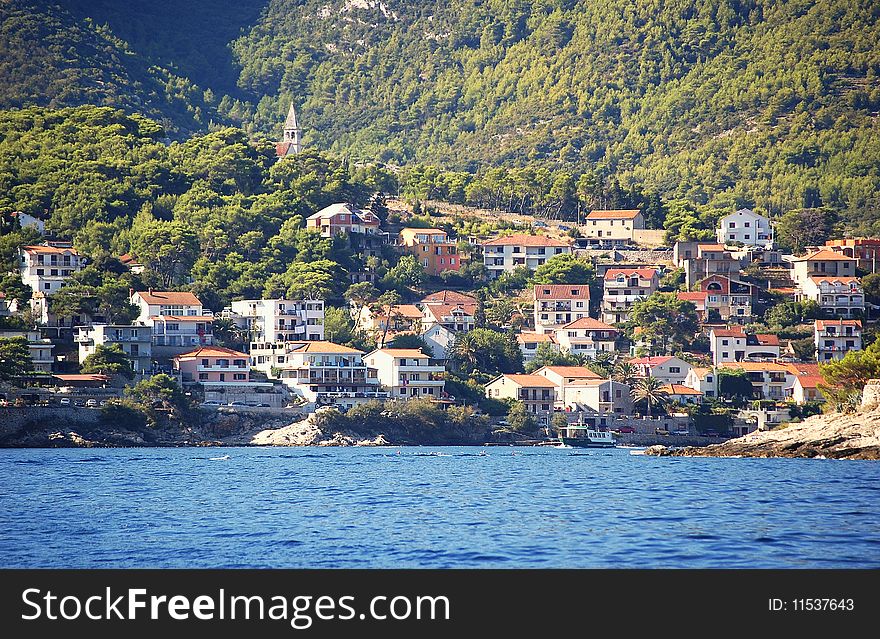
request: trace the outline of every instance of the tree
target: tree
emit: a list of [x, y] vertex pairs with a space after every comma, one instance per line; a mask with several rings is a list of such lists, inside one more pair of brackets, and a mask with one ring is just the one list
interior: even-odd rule
[[847, 410], [855, 397], [859, 395], [869, 379], [880, 378], [880, 341], [875, 341], [863, 351], [848, 351], [842, 359], [820, 364], [819, 369], [824, 381], [819, 388], [826, 399], [828, 406], [836, 410]]
[[86, 357], [81, 364], [81, 371], [84, 373], [95, 373], [107, 375], [120, 375], [128, 379], [132, 379], [135, 376], [130, 361], [119, 343], [108, 346], [99, 345], [95, 347], [95, 352]]
[[391, 268], [383, 279], [383, 283], [390, 288], [394, 288], [400, 290], [407, 288], [418, 288], [423, 284], [426, 276], [424, 267], [421, 265], [416, 257], [412, 255], [404, 255], [398, 261], [396, 265]]
[[395, 348], [419, 350], [427, 354], [433, 353], [431, 347], [421, 335], [407, 333], [396, 336], [390, 343], [390, 347]]
[[570, 254], [559, 254], [551, 257], [542, 265], [537, 268], [532, 279], [533, 284], [582, 284], [587, 285], [592, 284], [595, 278], [594, 272], [591, 264]]
[[644, 377], [636, 380], [635, 384], [631, 390], [631, 395], [634, 403], [644, 403], [646, 407], [646, 413], [649, 418], [652, 414], [652, 408], [665, 406], [668, 402], [668, 391], [664, 388], [664, 384], [659, 378], [653, 377]]
[[542, 342], [536, 347], [534, 358], [527, 363], [526, 367], [526, 371], [531, 372], [546, 366], [584, 366], [586, 358], [582, 355], [572, 353], [568, 351], [561, 351], [553, 347], [550, 343]]
[[391, 290], [380, 295], [372, 309], [373, 313], [381, 318], [383, 322], [382, 334], [379, 343], [379, 348], [384, 347], [389, 330], [396, 317], [400, 317], [398, 308], [402, 300], [401, 296], [397, 291]]
[[519, 433], [526, 433], [534, 431], [537, 427], [537, 421], [532, 413], [529, 412], [525, 404], [521, 401], [514, 401], [511, 405], [506, 418], [510, 430]]
[[633, 327], [637, 326], [641, 328], [640, 338], [652, 344], [651, 350], [661, 354], [672, 354], [680, 350], [685, 350], [692, 341], [699, 328], [699, 322], [694, 303], [678, 299], [674, 293], [654, 293], [645, 299], [636, 301], [632, 308], [629, 323]]
[[830, 209], [820, 208], [808, 208], [788, 211], [775, 221], [775, 239], [783, 247], [790, 249], [796, 254], [802, 254], [807, 246], [822, 246], [832, 235], [838, 222], [837, 213]]
[[354, 310], [354, 316], [359, 318], [363, 311], [363, 309], [378, 298], [379, 294], [371, 282], [361, 282], [350, 285], [343, 296], [352, 303]]
[[556, 412], [551, 419], [550, 423], [551, 429], [558, 432], [562, 431], [568, 427], [568, 418], [564, 412]]
[[718, 389], [719, 398], [730, 399], [737, 406], [741, 406], [753, 397], [754, 393], [754, 389], [750, 380], [746, 372], [738, 369], [718, 369], [717, 373]]
[[463, 372], [475, 369], [481, 373], [493, 374], [502, 373], [515, 373], [523, 371], [522, 353], [512, 335], [507, 335], [485, 328], [457, 334], [450, 353], [454, 365]]
[[10, 338], [0, 338], [0, 380], [6, 381], [10, 381], [33, 370], [33, 366], [28, 346], [28, 340], [24, 337], [14, 337]]
[[875, 305], [880, 304], [880, 273], [873, 273], [861, 278], [860, 282], [864, 291], [866, 301]]
[[138, 402], [152, 409], [159, 408], [171, 411], [175, 416], [181, 416], [188, 407], [188, 400], [174, 378], [164, 373], [160, 373], [137, 383], [133, 388], [129, 389], [128, 394]]
[[587, 362], [586, 366], [593, 372], [604, 378], [609, 378], [612, 374], [614, 368], [617, 355], [616, 353], [607, 351], [598, 351], [593, 360]]
[[638, 372], [635, 366], [625, 361], [619, 361], [614, 365], [612, 373], [612, 378], [614, 381], [633, 386], [636, 381], [638, 376]]

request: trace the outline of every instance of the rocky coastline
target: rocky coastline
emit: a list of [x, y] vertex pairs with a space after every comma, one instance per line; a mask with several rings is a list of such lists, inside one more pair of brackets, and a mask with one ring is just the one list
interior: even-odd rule
[[740, 457], [767, 458], [771, 457], [794, 458], [880, 460], [880, 408], [872, 406], [851, 414], [828, 414], [814, 416], [800, 423], [792, 423], [782, 428], [768, 431], [756, 431], [745, 436], [708, 446], [675, 448], [664, 446], [651, 446], [644, 453], [648, 455], [682, 457]]

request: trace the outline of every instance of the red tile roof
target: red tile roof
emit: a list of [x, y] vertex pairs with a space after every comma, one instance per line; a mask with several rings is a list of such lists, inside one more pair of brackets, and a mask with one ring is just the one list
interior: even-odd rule
[[532, 387], [555, 388], [556, 385], [545, 377], [535, 374], [505, 374], [501, 376], [508, 379], [521, 386]]
[[575, 299], [590, 300], [590, 294], [589, 286], [584, 284], [560, 284], [558, 285], [535, 285], [533, 290], [535, 299], [539, 300], [554, 299]]
[[801, 257], [795, 259], [795, 261], [814, 261], [818, 260], [829, 261], [855, 261], [857, 258], [851, 258], [830, 250], [824, 249], [820, 249]]
[[579, 366], [546, 366], [534, 372], [538, 375], [542, 370], [546, 370], [558, 375], [565, 377], [595, 379], [602, 379], [602, 377], [587, 367]]
[[22, 246], [22, 250], [28, 253], [35, 253], [54, 254], [69, 253], [77, 256], [77, 251], [71, 247], [65, 248], [51, 246], [37, 245]]
[[178, 355], [174, 359], [205, 357], [232, 357], [242, 359], [249, 359], [249, 355], [245, 353], [233, 350], [228, 348], [217, 346], [204, 346]]
[[595, 319], [588, 317], [584, 317], [575, 320], [559, 328], [559, 330], [566, 329], [575, 329], [598, 330], [611, 331], [618, 332], [618, 329], [612, 326]]
[[757, 340], [760, 345], [771, 346], [779, 346], [779, 339], [777, 335], [767, 334], [756, 334], [755, 336]]
[[483, 242], [482, 246], [515, 246], [538, 247], [566, 247], [570, 246], [570, 242], [565, 242], [544, 236], [519, 234], [515, 234], [509, 236], [499, 237], [489, 240]]
[[604, 279], [607, 280], [611, 280], [616, 279], [619, 274], [622, 274], [626, 277], [637, 275], [642, 278], [650, 280], [656, 275], [659, 275], [657, 269], [649, 268], [612, 268], [605, 272]]
[[585, 218], [589, 220], [606, 219], [634, 219], [641, 211], [637, 209], [632, 210], [592, 210]]
[[433, 303], [453, 304], [462, 303], [471, 303], [475, 304], [478, 302], [477, 298], [460, 292], [448, 290], [444, 290], [433, 293], [422, 298], [421, 302], [426, 304]]
[[643, 357], [630, 359], [628, 363], [632, 365], [660, 366], [674, 358], [671, 356], [655, 356], [651, 357]]
[[161, 291], [139, 291], [134, 294], [139, 296], [146, 303], [152, 305], [173, 305], [196, 306], [201, 306], [201, 302], [193, 293], [189, 292]]
[[671, 395], [703, 395], [702, 392], [680, 384], [667, 384], [661, 388]]
[[811, 276], [810, 279], [817, 283], [837, 283], [846, 284], [859, 283], [859, 278], [852, 276]]
[[708, 292], [704, 291], [690, 291], [686, 292], [680, 292], [676, 293], [677, 299], [684, 301], [700, 301], [705, 302], [708, 296]]
[[517, 334], [516, 338], [519, 343], [530, 343], [534, 342], [549, 343], [555, 343], [554, 337], [548, 333], [541, 334], [541, 333], [526, 332]]
[[722, 329], [718, 329], [712, 328], [711, 333], [716, 337], [736, 337], [743, 338], [747, 336], [744, 330], [741, 326], [734, 326], [728, 328]]
[[847, 320], [843, 319], [835, 320], [825, 320], [819, 319], [815, 321], [815, 329], [822, 330], [829, 326], [841, 327], [846, 326], [861, 328], [862, 325], [860, 320]]
[[477, 304], [432, 304], [425, 307], [426, 312], [433, 316], [437, 321], [441, 321], [444, 316], [452, 316], [454, 311], [458, 310], [462, 312], [466, 315], [472, 317], [476, 312]]

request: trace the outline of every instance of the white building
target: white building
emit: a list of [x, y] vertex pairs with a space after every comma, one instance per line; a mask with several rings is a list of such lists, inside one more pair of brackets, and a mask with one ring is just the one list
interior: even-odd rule
[[213, 315], [204, 312], [201, 302], [190, 292], [156, 291], [152, 290], [146, 291], [134, 292], [129, 300], [141, 310], [136, 322], [152, 327], [153, 346], [170, 347], [176, 349], [213, 344], [212, 323], [214, 319]]
[[643, 357], [631, 359], [628, 363], [636, 368], [639, 376], [646, 377], [655, 377], [667, 384], [683, 384], [693, 366], [678, 357], [670, 356], [653, 356], [651, 357]]
[[747, 334], [741, 326], [733, 326], [729, 328], [714, 328], [709, 332], [710, 348], [712, 353], [713, 365], [717, 366], [724, 362], [733, 362], [767, 360], [776, 360], [780, 354], [779, 340], [776, 335], [762, 334]]
[[477, 304], [430, 304], [423, 306], [422, 330], [426, 330], [436, 325], [440, 325], [455, 333], [466, 333], [472, 331], [475, 327], [475, 316]]
[[527, 363], [535, 358], [539, 345], [546, 344], [553, 350], [559, 352], [559, 347], [553, 335], [548, 333], [541, 333], [524, 331], [517, 334], [516, 338], [523, 356], [523, 362]]
[[581, 235], [588, 239], [588, 244], [608, 245], [623, 245], [633, 243], [635, 239], [635, 231], [645, 229], [644, 218], [639, 210], [593, 210], [586, 216], [584, 225], [580, 227]]
[[455, 342], [456, 334], [440, 324], [434, 324], [423, 332], [421, 336], [425, 341], [430, 349], [432, 358], [440, 360], [448, 359], [449, 353]]
[[151, 370], [152, 366], [152, 327], [144, 325], [118, 325], [94, 324], [86, 327], [79, 327], [75, 340], [78, 344], [80, 364], [90, 355], [94, 354], [98, 346], [110, 347], [115, 344], [120, 346], [136, 374]]
[[380, 219], [369, 210], [363, 210], [346, 203], [337, 203], [328, 206], [308, 217], [306, 221], [306, 228], [319, 231], [322, 237], [331, 238], [340, 233], [374, 235], [378, 234], [380, 229]]
[[604, 294], [602, 302], [602, 321], [608, 324], [613, 324], [627, 321], [632, 307], [636, 301], [645, 299], [658, 289], [660, 276], [658, 270], [653, 268], [611, 268], [604, 274]]
[[715, 370], [711, 368], [693, 367], [688, 373], [682, 385], [700, 392], [703, 396], [713, 398], [718, 397], [718, 379]]
[[810, 276], [800, 285], [800, 291], [797, 295], [798, 300], [812, 300], [817, 302], [822, 309], [823, 313], [829, 317], [848, 318], [854, 318], [862, 316], [865, 310], [865, 302], [863, 289], [858, 277], [838, 276]]
[[444, 391], [445, 367], [431, 363], [430, 357], [417, 349], [380, 348], [364, 356], [367, 366], [376, 370], [379, 381], [383, 388], [389, 391], [392, 399], [421, 398], [442, 399], [445, 395]]
[[0, 339], [25, 338], [28, 342], [28, 348], [33, 370], [40, 372], [51, 372], [55, 359], [53, 352], [54, 346], [51, 340], [42, 338], [39, 331], [30, 331], [8, 330], [0, 329]]
[[802, 287], [813, 277], [821, 277], [848, 278], [855, 277], [858, 259], [824, 248], [813, 251], [802, 257], [792, 258], [792, 278], [796, 284]]
[[753, 387], [753, 399], [784, 401], [790, 395], [794, 385], [795, 373], [785, 365], [773, 362], [726, 362], [721, 364], [719, 368], [735, 371], [744, 371]]
[[816, 320], [814, 324], [814, 339], [817, 361], [821, 363], [841, 359], [850, 351], [862, 350], [862, 325], [860, 320], [832, 319], [834, 320]]
[[495, 238], [482, 243], [484, 264], [488, 270], [491, 278], [496, 278], [502, 274], [524, 266], [533, 271], [555, 255], [572, 253], [570, 243], [539, 235], [514, 234], [509, 236]]
[[324, 330], [324, 300], [301, 300], [269, 299], [267, 300], [245, 300], [232, 302], [231, 306], [232, 318], [239, 327], [248, 331], [250, 336], [248, 341], [264, 342], [303, 341], [323, 341], [325, 337]]
[[296, 395], [319, 406], [331, 405], [344, 409], [371, 399], [385, 399], [389, 394], [380, 391], [376, 369], [369, 369], [364, 360], [362, 351], [326, 341], [303, 341], [276, 343], [251, 343], [250, 356], [252, 367], [282, 381]]
[[555, 340], [561, 351], [584, 355], [592, 359], [600, 352], [613, 352], [615, 348], [615, 342], [620, 332], [614, 327], [589, 317], [583, 317], [558, 328], [555, 332]]
[[53, 246], [38, 245], [34, 246], [25, 246], [20, 249], [20, 270], [23, 283], [29, 286], [34, 293], [40, 292], [47, 296], [51, 296], [59, 290], [73, 274], [81, 270], [85, 265], [85, 259], [77, 253], [75, 249]]
[[0, 317], [10, 316], [18, 311], [18, 304], [16, 300], [7, 296], [4, 292], [0, 291]]
[[773, 243], [773, 231], [769, 218], [756, 213], [749, 209], [742, 209], [720, 218], [716, 232], [718, 243], [725, 244], [737, 242], [749, 246], [766, 246]]
[[589, 312], [590, 292], [588, 285], [576, 285], [565, 284], [561, 285], [534, 285], [533, 290], [534, 316], [534, 325], [536, 333], [553, 333], [558, 328], [575, 320], [588, 316]]

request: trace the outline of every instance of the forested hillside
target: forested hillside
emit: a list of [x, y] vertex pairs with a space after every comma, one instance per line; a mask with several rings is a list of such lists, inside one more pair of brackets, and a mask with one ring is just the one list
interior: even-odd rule
[[545, 167], [595, 175], [598, 179], [719, 211], [747, 204], [777, 215], [793, 208], [826, 206], [840, 211], [851, 226], [878, 219], [880, 74], [880, 4], [869, 0], [697, 0], [693, 2], [646, 0], [243, 0], [237, 2], [69, 0], [4, 0], [0, 106], [106, 104], [158, 118], [175, 138], [210, 125], [236, 123], [250, 133], [277, 136], [289, 100], [297, 103], [308, 146], [339, 152], [357, 160], [430, 165], [475, 173], [492, 165]]

